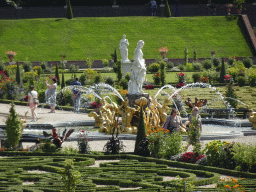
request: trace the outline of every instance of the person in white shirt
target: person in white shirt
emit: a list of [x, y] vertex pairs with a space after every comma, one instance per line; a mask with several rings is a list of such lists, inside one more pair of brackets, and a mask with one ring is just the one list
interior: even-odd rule
[[37, 113], [35, 111], [36, 107], [37, 109], [38, 103], [36, 103], [35, 104], [34, 99], [38, 99], [38, 95], [37, 91], [34, 90], [34, 85], [31, 85], [30, 88], [31, 91], [28, 94], [28, 101], [27, 106], [30, 106], [31, 111], [32, 115], [33, 118], [31, 122], [34, 122], [38, 120]]

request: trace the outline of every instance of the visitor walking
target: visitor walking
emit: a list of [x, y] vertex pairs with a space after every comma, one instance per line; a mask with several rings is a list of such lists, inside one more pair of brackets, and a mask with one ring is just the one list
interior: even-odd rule
[[54, 78], [52, 78], [52, 82], [51, 86], [50, 84], [48, 84], [47, 78], [46, 81], [46, 85], [48, 89], [48, 91], [46, 95], [47, 95], [46, 102], [50, 105], [51, 109], [50, 113], [55, 113], [56, 101], [56, 92], [57, 88], [56, 79]]
[[[194, 122], [192, 121], [196, 121], [198, 122], [199, 130], [199, 134], [201, 135], [200, 133], [202, 132], [202, 128], [201, 117], [199, 114], [199, 108], [195, 106], [192, 110], [192, 114], [189, 116], [188, 121], [189, 119], [189, 124], [187, 125], [191, 125]], [[188, 136], [188, 144], [186, 148], [187, 150], [188, 148], [191, 144], [190, 138]], [[190, 126], [188, 126], [187, 131], [187, 132], [191, 131], [190, 128]], [[197, 142], [198, 144], [200, 141], [200, 137], [199, 135]], [[197, 126], [196, 128], [198, 128]]]
[[27, 106], [29, 106], [31, 110], [33, 120], [32, 118], [31, 122], [34, 122], [38, 120], [37, 113], [36, 114], [35, 110], [37, 107], [39, 103], [38, 100], [38, 95], [37, 91], [34, 90], [34, 85], [31, 85], [30, 88], [30, 92], [28, 94], [28, 101]]
[[167, 118], [164, 124], [163, 129], [165, 130], [167, 129], [171, 132], [169, 133], [176, 132], [180, 132], [180, 127], [184, 128], [186, 127], [182, 124], [182, 120], [180, 116], [178, 115], [177, 114], [177, 110], [174, 108], [173, 108], [170, 115]]
[[[81, 92], [79, 88], [74, 87], [72, 91], [73, 96], [74, 112], [75, 113], [79, 113], [80, 103], [81, 96]], [[76, 78], [74, 82], [70, 85], [75, 86], [81, 86], [83, 85], [79, 82], [79, 78]]]
[[155, 0], [151, 0], [150, 3], [149, 3], [146, 5], [151, 4], [151, 15], [154, 16], [156, 15], [157, 4]]

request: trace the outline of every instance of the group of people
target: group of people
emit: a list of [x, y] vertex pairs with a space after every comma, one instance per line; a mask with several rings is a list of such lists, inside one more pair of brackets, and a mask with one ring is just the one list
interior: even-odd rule
[[[57, 82], [56, 78], [51, 78], [52, 82], [53, 83], [49, 84], [46, 78], [45, 84], [46, 82], [47, 89], [45, 93], [45, 97], [46, 103], [47, 104], [50, 106], [51, 110], [49, 113], [55, 113], [57, 90]], [[38, 120], [38, 118], [37, 114], [35, 110], [39, 104], [38, 99], [39, 96], [37, 91], [34, 90], [34, 85], [31, 85], [30, 87], [30, 91], [28, 94], [28, 101], [27, 106], [29, 106], [31, 110], [33, 120], [32, 118], [31, 122], [34, 122]], [[79, 89], [74, 88], [72, 91], [73, 96], [74, 110], [75, 113], [79, 113], [81, 94], [81, 93]], [[83, 85], [78, 81], [80, 79], [76, 78], [74, 82], [70, 85], [79, 86]]]
[[[166, 130], [166, 129], [169, 130], [170, 133], [176, 132], [180, 132], [181, 129], [183, 129], [187, 131], [188, 133], [189, 129], [189, 124], [191, 124], [193, 120], [198, 120], [199, 124], [199, 128], [200, 132], [202, 132], [202, 128], [201, 117], [199, 114], [199, 108], [195, 106], [192, 110], [192, 114], [190, 115], [188, 119], [188, 123], [186, 127], [182, 122], [182, 121], [181, 117], [178, 114], [177, 110], [175, 109], [176, 108], [172, 109], [171, 113], [167, 118], [164, 124], [163, 129]], [[190, 143], [190, 141], [188, 141], [188, 145], [187, 148], [189, 147]]]

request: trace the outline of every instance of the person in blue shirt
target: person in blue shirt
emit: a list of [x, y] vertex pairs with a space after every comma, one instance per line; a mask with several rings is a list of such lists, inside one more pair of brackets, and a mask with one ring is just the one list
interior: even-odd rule
[[78, 78], [76, 78], [74, 82], [70, 85], [75, 86], [73, 89], [72, 92], [73, 96], [74, 112], [75, 113], [79, 113], [80, 104], [81, 94], [80, 89], [77, 87], [76, 86], [82, 86], [82, 84], [80, 83]]

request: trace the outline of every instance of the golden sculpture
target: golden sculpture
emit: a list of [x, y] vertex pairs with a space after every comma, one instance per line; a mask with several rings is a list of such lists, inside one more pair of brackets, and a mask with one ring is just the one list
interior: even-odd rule
[[121, 132], [135, 134], [137, 132], [137, 128], [136, 127], [132, 127], [131, 124], [132, 119], [134, 114], [136, 110], [136, 109], [129, 106], [129, 102], [128, 98], [125, 98], [125, 99], [122, 104], [119, 108], [119, 113], [121, 114], [122, 118]]
[[101, 114], [100, 115], [95, 112], [90, 112], [88, 116], [91, 117], [93, 117], [95, 120], [95, 127], [101, 127], [103, 124], [103, 118]]
[[250, 110], [249, 116], [248, 120], [249, 118], [249, 120], [253, 125], [253, 129], [256, 129], [256, 112], [253, 112], [253, 110]]

